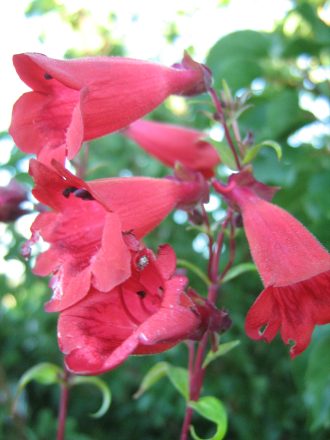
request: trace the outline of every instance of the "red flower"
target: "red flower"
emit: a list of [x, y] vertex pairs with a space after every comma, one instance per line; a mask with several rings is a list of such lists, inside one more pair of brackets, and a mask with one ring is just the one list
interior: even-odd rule
[[270, 342], [280, 330], [282, 340], [287, 344], [294, 343], [290, 350], [290, 354], [292, 358], [299, 354], [306, 349], [309, 343], [315, 326], [330, 323], [330, 255], [315, 238], [301, 223], [284, 210], [262, 199], [259, 195], [265, 192], [259, 182], [254, 185], [242, 185], [241, 175], [237, 174], [231, 178], [227, 187], [214, 183], [215, 188], [241, 210], [244, 226], [252, 255], [265, 287], [264, 291], [258, 297], [248, 313], [245, 326], [247, 334], [254, 339], [263, 339]]
[[214, 168], [220, 161], [219, 155], [212, 145], [204, 140], [205, 134], [196, 130], [179, 126], [143, 120], [138, 120], [130, 125], [124, 132], [125, 135], [133, 140], [149, 153], [161, 161], [166, 165], [173, 167], [176, 161], [191, 169], [202, 172], [206, 178], [214, 175]]
[[175, 254], [170, 246], [166, 245], [160, 247], [157, 259], [149, 249], [140, 250], [136, 253], [132, 263], [132, 275], [125, 283], [106, 293], [102, 293], [92, 288], [83, 300], [60, 314], [58, 326], [58, 335], [60, 348], [64, 352], [66, 365], [70, 371], [80, 374], [98, 374], [112, 369], [123, 363], [130, 354], [151, 354], [163, 352], [185, 339], [200, 339], [211, 323], [221, 318], [221, 312], [217, 310], [203, 298], [194, 293], [183, 292], [187, 281], [186, 277], [173, 275], [176, 263]]
[[99, 57], [68, 60], [58, 60], [49, 58], [41, 54], [32, 53], [15, 55], [13, 61], [18, 74], [21, 78], [33, 91], [24, 94], [16, 103], [13, 109], [12, 123], [9, 131], [20, 149], [28, 153], [37, 153], [40, 161], [49, 162], [53, 157], [63, 162], [66, 152], [70, 160], [77, 154], [83, 141], [96, 138], [120, 129], [151, 111], [160, 104], [171, 94], [190, 95], [205, 92], [205, 81], [209, 80], [209, 73], [204, 67], [186, 56], [181, 64], [170, 68], [144, 61], [118, 57]]
[[14, 180], [11, 180], [9, 184], [4, 187], [0, 187], [0, 222], [9, 222], [14, 221], [20, 217], [28, 212], [28, 211], [22, 208], [21, 204], [27, 200], [27, 192], [24, 187]]
[[83, 298], [92, 286], [99, 291], [106, 292], [128, 279], [131, 274], [130, 262], [132, 249], [136, 248], [137, 241], [153, 229], [179, 204], [189, 204], [198, 199], [201, 189], [201, 183], [196, 181], [184, 182], [172, 179], [156, 179], [140, 177], [98, 179], [87, 183], [73, 175], [57, 163], [54, 163], [55, 168], [50, 168], [32, 159], [30, 166], [30, 172], [35, 181], [34, 196], [41, 202], [53, 210], [39, 214], [31, 228], [33, 234], [32, 243], [39, 234], [51, 247], [38, 257], [34, 271], [38, 275], [44, 276], [53, 273], [51, 284], [54, 294], [50, 302], [46, 304], [46, 311], [59, 311], [70, 306]]

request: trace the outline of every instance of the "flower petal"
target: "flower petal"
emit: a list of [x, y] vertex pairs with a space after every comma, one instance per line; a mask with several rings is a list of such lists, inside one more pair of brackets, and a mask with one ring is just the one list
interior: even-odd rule
[[[264, 339], [268, 342], [272, 341], [279, 328], [283, 342], [287, 344], [294, 343], [290, 350], [290, 356], [293, 358], [298, 355], [306, 349], [310, 342], [315, 325], [319, 325], [330, 323], [330, 271], [328, 271], [292, 285], [277, 287], [269, 287], [262, 292], [249, 311], [246, 320], [245, 328], [248, 335], [254, 339]], [[259, 331], [260, 327], [267, 325], [266, 329], [261, 334]]]
[[91, 265], [91, 269], [94, 277], [93, 282], [94, 287], [99, 290], [104, 292], [112, 290], [116, 286], [124, 282], [131, 275], [131, 255], [122, 237], [121, 223], [119, 217], [115, 214], [111, 213], [107, 213], [105, 219], [102, 237], [102, 243], [100, 249]]

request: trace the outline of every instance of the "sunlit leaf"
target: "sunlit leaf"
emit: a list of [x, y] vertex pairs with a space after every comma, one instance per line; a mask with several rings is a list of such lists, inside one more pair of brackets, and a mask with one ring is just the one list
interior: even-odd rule
[[261, 60], [268, 55], [271, 43], [271, 38], [267, 35], [263, 33], [250, 30], [245, 30], [232, 33], [221, 38], [212, 48], [209, 52], [207, 60], [207, 64], [212, 70], [214, 77], [216, 87], [220, 87], [224, 78], [231, 89], [235, 91], [243, 87], [247, 87], [255, 78], [262, 77], [263, 70]]
[[[216, 424], [216, 431], [214, 435], [206, 440], [219, 440], [223, 439], [226, 433], [227, 429], [227, 416], [225, 408], [221, 401], [212, 396], [206, 396], [201, 398], [195, 402], [189, 402], [189, 406], [195, 410], [198, 414], [210, 421]], [[198, 436], [193, 426], [191, 426], [190, 429], [191, 434], [194, 440], [205, 440]]]
[[108, 386], [104, 381], [97, 377], [75, 376], [70, 380], [70, 385], [92, 385], [99, 389], [101, 393], [102, 397], [102, 402], [100, 407], [95, 413], [91, 413], [90, 416], [94, 418], [99, 418], [103, 416], [108, 410], [111, 404], [112, 397], [111, 392]]

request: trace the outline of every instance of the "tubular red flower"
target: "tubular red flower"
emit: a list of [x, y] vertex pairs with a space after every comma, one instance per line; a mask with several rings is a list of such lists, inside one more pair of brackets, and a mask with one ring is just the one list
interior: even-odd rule
[[36, 153], [41, 161], [49, 163], [52, 158], [62, 161], [67, 153], [69, 160], [77, 154], [83, 141], [96, 138], [120, 129], [151, 111], [160, 104], [171, 94], [191, 95], [205, 91], [205, 83], [208, 79], [206, 68], [188, 58], [184, 58], [182, 64], [171, 68], [144, 61], [118, 57], [99, 57], [68, 60], [58, 60], [34, 53], [14, 55], [13, 60], [18, 76], [34, 91], [23, 94], [14, 106], [10, 132], [18, 147], [28, 153]]
[[306, 349], [309, 343], [315, 326], [330, 323], [330, 254], [302, 224], [287, 212], [279, 207], [264, 200], [257, 195], [259, 188], [255, 185], [242, 185], [239, 174], [232, 177], [227, 187], [214, 183], [215, 188], [241, 211], [244, 227], [252, 255], [265, 287], [248, 312], [245, 325], [246, 332], [252, 339], [263, 339], [270, 342], [279, 330], [283, 341], [287, 344], [293, 344], [290, 350], [290, 354], [292, 358], [299, 354]]
[[201, 189], [201, 183], [197, 181], [184, 182], [172, 179], [156, 179], [139, 177], [133, 178], [112, 178], [95, 180], [87, 183], [73, 175], [56, 162], [52, 169], [33, 159], [30, 165], [30, 172], [35, 181], [34, 196], [53, 211], [40, 213], [31, 228], [34, 237], [39, 234], [50, 246], [48, 250], [39, 255], [33, 273], [43, 276], [53, 273], [51, 284], [54, 294], [50, 302], [46, 304], [46, 311], [59, 311], [70, 306], [83, 298], [92, 286], [102, 292], [107, 292], [127, 279], [131, 274], [130, 262], [132, 250], [136, 249], [138, 241], [153, 229], [176, 207], [181, 204], [186, 204], [198, 199]]
[[134, 141], [147, 152], [161, 161], [166, 165], [174, 167], [175, 162], [179, 162], [188, 168], [194, 170], [201, 172], [206, 177], [212, 177], [214, 174], [214, 167], [220, 163], [220, 159], [217, 152], [211, 144], [204, 140], [206, 136], [200, 131], [180, 126], [144, 120], [139, 120], [132, 123], [123, 133]]
[[66, 365], [70, 371], [80, 374], [99, 374], [114, 368], [126, 360], [129, 355], [162, 353], [185, 339], [200, 339], [207, 329], [212, 316], [218, 313], [204, 298], [183, 292], [187, 281], [186, 277], [173, 275], [175, 268], [175, 254], [169, 245], [160, 246], [157, 258], [147, 248], [136, 253], [132, 266], [132, 275], [126, 282], [107, 293], [102, 293], [92, 289], [82, 301], [61, 313], [59, 318], [58, 329], [59, 346], [64, 353]]

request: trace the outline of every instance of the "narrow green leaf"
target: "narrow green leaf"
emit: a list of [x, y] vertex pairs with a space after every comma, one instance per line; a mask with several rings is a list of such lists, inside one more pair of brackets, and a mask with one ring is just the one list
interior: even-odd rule
[[201, 269], [192, 263], [186, 260], [182, 259], [177, 259], [177, 265], [188, 269], [195, 273], [206, 285], [208, 287], [210, 286], [211, 282]]
[[28, 370], [23, 374], [18, 383], [16, 394], [13, 405], [13, 411], [15, 411], [16, 404], [19, 397], [22, 392], [29, 382], [33, 380], [43, 385], [49, 385], [61, 382], [61, 375], [63, 374], [63, 370], [55, 364], [49, 363], [39, 363]]
[[188, 370], [184, 368], [180, 367], [176, 367], [169, 364], [168, 365], [167, 374], [172, 384], [187, 401], [189, 398], [189, 391], [188, 374]]
[[272, 140], [266, 140], [248, 149], [246, 154], [243, 160], [243, 164], [246, 164], [250, 162], [255, 159], [255, 158], [259, 153], [262, 148], [266, 146], [274, 149], [277, 155], [279, 161], [282, 157], [282, 149], [280, 145], [276, 142]]
[[39, 383], [45, 385], [49, 385], [55, 383], [60, 383], [60, 376], [63, 371], [61, 368], [54, 364], [48, 363], [40, 363], [26, 371], [20, 379], [18, 385], [19, 390], [22, 391], [25, 387], [30, 381], [34, 380]]
[[149, 369], [149, 370], [144, 377], [141, 383], [139, 388], [133, 396], [136, 400], [138, 398], [162, 378], [166, 375], [167, 369], [167, 363], [165, 362], [159, 362]]
[[238, 265], [235, 266], [229, 270], [222, 280], [222, 283], [225, 283], [233, 279], [246, 272], [251, 271], [255, 271], [257, 270], [255, 264], [248, 262], [250, 263], [242, 263]]
[[222, 344], [220, 344], [218, 348], [215, 352], [211, 351], [209, 351], [203, 363], [202, 367], [205, 368], [212, 362], [218, 358], [224, 355], [240, 344], [240, 340], [234, 340], [236, 341], [232, 341]]
[[[227, 432], [227, 416], [225, 408], [221, 401], [216, 398], [212, 396], [206, 396], [201, 398], [195, 402], [189, 402], [189, 406], [192, 408], [203, 417], [212, 422], [216, 424], [216, 431], [214, 435], [207, 440], [222, 440]], [[205, 440], [198, 436], [193, 426], [191, 426], [190, 429], [191, 434], [194, 440]]]
[[231, 91], [228, 85], [228, 84], [225, 79], [222, 80], [223, 94], [225, 98], [225, 101], [228, 103], [232, 103], [233, 101], [233, 99]]
[[237, 168], [234, 156], [229, 146], [224, 142], [219, 142], [212, 139], [208, 138], [208, 142], [210, 142], [216, 149], [219, 154], [222, 163], [228, 167], [233, 170], [237, 170]]
[[172, 366], [172, 365], [166, 362], [159, 362], [150, 369], [144, 377], [139, 389], [134, 395], [134, 398], [138, 398], [147, 390], [162, 378], [167, 375], [172, 384], [187, 401], [189, 395], [188, 380], [188, 371], [184, 368]]
[[90, 416], [94, 418], [99, 418], [103, 416], [108, 410], [111, 404], [112, 397], [111, 392], [108, 386], [104, 381], [97, 377], [75, 376], [70, 380], [70, 385], [81, 385], [87, 384], [96, 386], [100, 390], [102, 397], [102, 402], [100, 407], [95, 413], [91, 413]]

